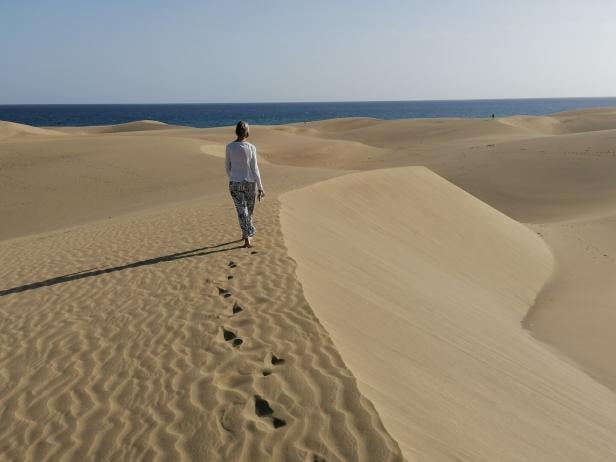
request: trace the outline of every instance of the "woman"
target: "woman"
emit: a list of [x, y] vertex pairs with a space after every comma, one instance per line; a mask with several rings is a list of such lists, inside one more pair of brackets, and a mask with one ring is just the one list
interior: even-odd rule
[[244, 242], [244, 247], [252, 247], [251, 239], [256, 231], [252, 223], [252, 218], [255, 202], [255, 192], [258, 191], [257, 195], [259, 202], [265, 196], [260, 176], [257, 160], [256, 146], [246, 141], [249, 135], [249, 125], [241, 120], [236, 126], [237, 139], [226, 146], [225, 163], [226, 169], [229, 180], [229, 189], [236, 208]]

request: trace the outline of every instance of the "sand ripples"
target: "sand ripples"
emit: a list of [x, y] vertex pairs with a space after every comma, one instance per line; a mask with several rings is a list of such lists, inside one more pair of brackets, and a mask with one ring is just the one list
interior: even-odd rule
[[[117, 460], [299, 461], [402, 460], [397, 446], [385, 432], [372, 405], [362, 397], [330, 339], [304, 299], [291, 260], [287, 257], [279, 229], [276, 203], [260, 210], [258, 227], [265, 231], [256, 250], [236, 249], [237, 243], [222, 245], [235, 230], [233, 215], [220, 208], [189, 204], [181, 208], [4, 243], [1, 265], [19, 258], [21, 271], [3, 273], [0, 374], [0, 455], [9, 460]], [[168, 222], [181, 224], [172, 240], [169, 236]], [[177, 251], [179, 242], [184, 242], [192, 252]], [[78, 273], [75, 277], [59, 281], [53, 277]], [[47, 285], [30, 286], [33, 282], [50, 281]], [[230, 219], [221, 226], [220, 215]]]

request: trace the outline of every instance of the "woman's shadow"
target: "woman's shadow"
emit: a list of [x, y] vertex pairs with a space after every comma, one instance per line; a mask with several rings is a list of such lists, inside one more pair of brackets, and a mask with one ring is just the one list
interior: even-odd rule
[[86, 278], [92, 277], [124, 270], [187, 258], [197, 257], [217, 253], [243, 248], [242, 245], [227, 247], [226, 246], [244, 241], [240, 239], [211, 246], [194, 249], [190, 250], [134, 262], [119, 266], [104, 268], [98, 268], [56, 277], [3, 290], [0, 290], [0, 297], [8, 295], [27, 291]]

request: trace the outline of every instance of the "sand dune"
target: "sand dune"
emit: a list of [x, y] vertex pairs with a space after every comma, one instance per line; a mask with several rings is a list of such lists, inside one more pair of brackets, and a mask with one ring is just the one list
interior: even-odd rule
[[591, 132], [616, 129], [616, 111], [610, 107], [603, 109], [595, 109], [558, 113], [548, 116], [516, 116], [497, 119], [501, 123], [522, 129], [530, 133], [534, 133], [541, 135]]
[[565, 132], [566, 130], [561, 121], [552, 116], [542, 117], [520, 116], [514, 116], [512, 117], [498, 119], [499, 123], [523, 130], [527, 133], [533, 133], [540, 136], [542, 135], [561, 134]]
[[480, 461], [537, 460], [548, 461], [611, 460], [616, 452], [616, 396], [524, 333], [519, 323], [552, 271], [552, 256], [536, 234], [423, 169], [395, 169], [346, 176], [283, 195], [282, 223], [290, 253], [298, 262], [298, 273], [309, 303], [332, 336], [345, 361], [358, 377], [361, 391], [375, 404], [387, 428], [400, 444], [409, 460], [465, 460]]
[[358, 392], [355, 381], [304, 298], [278, 229], [276, 201], [260, 207], [257, 225], [263, 232], [257, 254], [238, 247], [235, 217], [226, 200], [211, 197], [206, 201], [198, 200], [28, 238], [0, 242], [1, 369], [0, 451], [6, 460], [205, 460], [209, 461], [402, 460], [396, 444], [385, 431], [371, 403]]
[[432, 169], [469, 192], [516, 219], [526, 222], [555, 222], [611, 214], [614, 210], [615, 183], [610, 180], [616, 172], [616, 146], [615, 142], [616, 130], [608, 130], [592, 133], [578, 133], [497, 143], [493, 146], [480, 146], [460, 152], [443, 155], [443, 161], [434, 162]]
[[613, 283], [613, 276], [616, 271], [616, 219], [614, 214], [601, 217], [534, 226], [552, 248], [557, 260], [557, 271], [524, 321], [524, 325], [535, 333], [538, 337], [556, 347], [580, 364], [583, 370], [616, 392], [616, 369], [614, 365], [614, 327], [616, 323], [616, 313], [613, 308], [616, 297], [616, 288]]
[[[52, 143], [41, 141], [5, 143], [0, 160], [2, 171], [0, 178], [0, 211], [6, 219], [0, 229], [0, 238], [10, 238], [72, 226], [95, 220], [102, 220], [151, 207], [167, 206], [196, 197], [226, 196], [227, 181], [221, 159], [224, 155], [224, 144], [218, 144], [220, 151], [217, 156], [207, 154], [217, 152], [210, 142], [203, 150], [203, 140], [190, 137], [167, 136], [166, 133], [155, 137], [90, 135], [86, 136], [64, 137]], [[294, 184], [302, 177], [319, 178], [320, 169], [297, 173], [293, 178], [286, 178], [290, 167], [272, 166], [266, 175], [274, 176], [277, 183]]]
[[80, 127], [80, 132], [93, 134], [96, 133], [100, 134], [109, 133], [116, 133], [135, 132], [157, 130], [167, 130], [179, 127], [161, 122], [152, 120], [142, 120], [133, 122], [113, 125], [108, 125], [88, 127]]
[[0, 121], [0, 141], [16, 137], [18, 138], [32, 136], [60, 136], [63, 134], [56, 130], [40, 128], [18, 123]]
[[[2, 154], [3, 193], [0, 199], [3, 214], [6, 220], [0, 231], [0, 237], [5, 238], [83, 223], [95, 219], [106, 219], [111, 216], [165, 203], [193, 197], [210, 187], [219, 189], [225, 181], [213, 172], [218, 170], [218, 161], [200, 153], [193, 141], [162, 138], [144, 140], [133, 137], [110, 137], [98, 135], [85, 137], [63, 137], [50, 145], [44, 141], [6, 144]], [[167, 174], [172, 168], [177, 170], [175, 174]], [[212, 173], [208, 180], [208, 171]], [[210, 183], [217, 180], [217, 185]]]
[[558, 120], [566, 129], [568, 133], [590, 132], [606, 130], [612, 130], [616, 129], [616, 108], [599, 108], [565, 112], [554, 114], [552, 117]]
[[369, 461], [461, 461], [613, 460], [616, 413], [616, 381], [612, 275], [616, 269], [616, 191], [614, 187], [616, 148], [616, 110], [600, 109], [533, 117], [482, 119], [383, 120], [355, 118], [252, 128], [251, 140], [258, 146], [267, 196], [257, 209], [257, 253], [237, 248], [238, 228], [226, 187], [222, 158], [233, 127], [198, 129], [144, 121], [108, 127], [39, 128], [0, 123], [0, 426], [0, 460], [52, 460]]
[[[398, 446], [385, 431], [374, 408], [358, 391], [354, 380], [304, 298], [283, 244], [278, 224], [276, 200], [268, 200], [259, 211], [260, 247], [255, 254], [238, 248], [236, 218], [226, 194], [221, 159], [201, 153], [202, 140], [194, 138], [79, 135], [54, 144], [14, 143], [1, 155], [10, 181], [2, 183], [2, 198], [29, 198], [28, 206], [2, 201], [2, 212], [11, 219], [3, 224], [4, 241], [0, 241], [0, 306], [2, 310], [1, 401], [4, 411], [0, 416], [0, 454], [9, 460], [57, 459], [258, 461], [319, 460], [402, 460]], [[273, 166], [264, 173], [269, 194], [344, 173], [325, 170]]]

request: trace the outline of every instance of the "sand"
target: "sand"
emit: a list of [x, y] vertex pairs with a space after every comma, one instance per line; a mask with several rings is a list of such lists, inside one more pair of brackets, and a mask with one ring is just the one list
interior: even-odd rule
[[[283, 225], [290, 253], [299, 263], [298, 274], [310, 304], [334, 340], [344, 360], [359, 380], [360, 390], [374, 403], [386, 426], [409, 459], [426, 460], [571, 460], [611, 460], [616, 452], [616, 395], [532, 338], [519, 325], [553, 271], [554, 261], [548, 248], [538, 235], [422, 167], [365, 172], [321, 183], [283, 195]], [[403, 196], [404, 204], [391, 201]]]
[[231, 128], [197, 129], [144, 121], [105, 127], [38, 128], [0, 122], [0, 460], [415, 461], [612, 461], [616, 452], [616, 374], [612, 275], [616, 269], [616, 110], [600, 109], [533, 117], [385, 121], [356, 118], [253, 128], [251, 139], [258, 147], [267, 196], [256, 212], [256, 248], [239, 249], [237, 220], [226, 187], [222, 157]]

